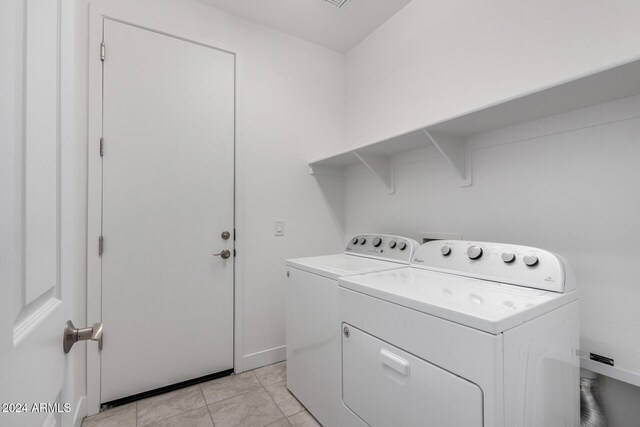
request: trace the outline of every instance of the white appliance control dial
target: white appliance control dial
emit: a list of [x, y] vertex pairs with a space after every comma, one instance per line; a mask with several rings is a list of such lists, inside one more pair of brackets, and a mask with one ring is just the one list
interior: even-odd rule
[[[434, 241], [423, 243], [416, 251], [411, 266], [417, 268], [448, 273], [506, 284], [515, 285], [547, 291], [560, 292], [566, 292], [576, 289], [575, 278], [570, 268], [560, 256], [551, 252], [533, 247], [501, 243], [449, 240]], [[448, 246], [449, 255], [444, 255], [447, 250]]]
[[512, 252], [503, 252], [501, 256], [503, 262], [508, 264], [514, 262], [516, 258], [515, 254]]
[[400, 236], [380, 234], [359, 234], [361, 235], [352, 236], [347, 242], [345, 250], [345, 254], [349, 254], [398, 262], [405, 264], [409, 264], [415, 251], [419, 245], [415, 240]]
[[451, 249], [449, 245], [445, 245], [441, 247], [441, 252], [443, 256], [447, 256], [451, 254]]
[[470, 260], [476, 260], [483, 256], [483, 250], [480, 246], [472, 245], [474, 246], [470, 246], [467, 250], [467, 254]]

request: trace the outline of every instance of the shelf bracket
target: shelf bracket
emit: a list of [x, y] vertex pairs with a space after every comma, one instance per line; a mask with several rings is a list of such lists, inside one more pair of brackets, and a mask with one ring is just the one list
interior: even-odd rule
[[395, 193], [395, 183], [393, 177], [393, 172], [391, 164], [391, 159], [388, 157], [373, 155], [355, 151], [354, 153], [359, 160], [382, 182], [390, 194]]
[[447, 161], [454, 169], [460, 179], [460, 186], [471, 186], [471, 180], [470, 157], [464, 140], [453, 136], [434, 132], [425, 129], [424, 132], [436, 148]]
[[310, 164], [310, 174], [316, 176], [344, 176], [344, 167], [313, 164]]

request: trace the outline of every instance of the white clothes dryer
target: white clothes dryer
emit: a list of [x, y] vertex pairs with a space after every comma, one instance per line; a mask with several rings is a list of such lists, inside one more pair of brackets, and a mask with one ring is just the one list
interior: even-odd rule
[[343, 425], [358, 425], [362, 421], [371, 426], [504, 427], [566, 427], [579, 425], [579, 362], [577, 354], [579, 343], [578, 301], [575, 281], [568, 264], [555, 254], [541, 249], [505, 244], [458, 241], [431, 241], [417, 249], [410, 267], [363, 275], [346, 277], [339, 279], [339, 314], [342, 321], [342, 377], [343, 401], [353, 419]]
[[293, 259], [286, 260], [287, 278], [287, 387], [320, 423], [327, 427], [342, 426], [346, 410], [341, 399], [341, 354], [340, 347], [341, 325], [338, 317], [337, 294], [339, 277], [389, 270], [408, 266], [418, 245], [416, 241], [405, 237], [375, 234], [354, 236], [348, 243], [343, 254]]

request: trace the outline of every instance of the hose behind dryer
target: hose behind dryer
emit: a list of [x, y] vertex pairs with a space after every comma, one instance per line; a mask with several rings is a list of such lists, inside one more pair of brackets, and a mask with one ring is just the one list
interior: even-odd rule
[[600, 394], [597, 374], [587, 371], [581, 369], [580, 388], [581, 427], [607, 427], [608, 423], [607, 416]]

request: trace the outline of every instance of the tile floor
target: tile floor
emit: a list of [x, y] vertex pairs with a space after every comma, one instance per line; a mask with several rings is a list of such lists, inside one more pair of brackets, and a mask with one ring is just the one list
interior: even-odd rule
[[311, 427], [320, 425], [289, 392], [286, 387], [286, 361], [237, 375], [230, 376], [196, 385], [107, 410], [84, 420], [82, 427], [139, 427], [143, 426], [158, 427], [226, 427], [235, 426], [258, 427], [283, 427], [287, 426]]

